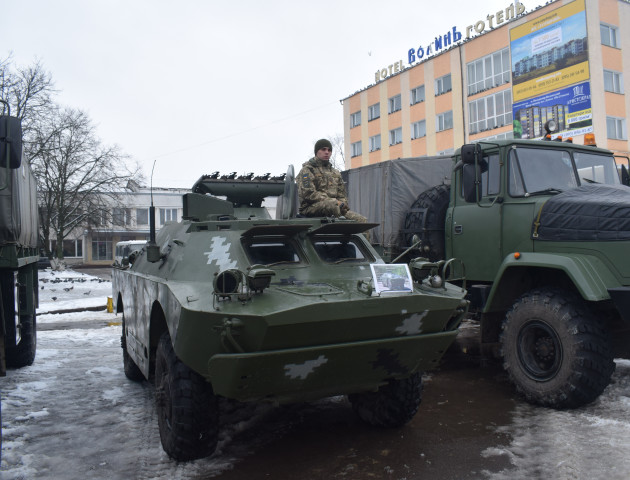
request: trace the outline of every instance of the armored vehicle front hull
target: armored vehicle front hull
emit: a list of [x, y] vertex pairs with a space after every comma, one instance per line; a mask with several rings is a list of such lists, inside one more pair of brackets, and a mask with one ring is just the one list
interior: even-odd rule
[[[431, 284], [423, 274], [412, 279], [405, 266], [391, 266], [399, 280], [394, 288], [376, 274], [376, 266], [388, 268], [361, 234], [372, 225], [321, 218], [273, 220], [247, 212], [247, 218], [239, 218], [239, 210], [228, 209], [222, 199], [192, 196], [183, 203], [189, 206], [188, 220], [163, 227], [156, 240], [160, 255], [151, 256], [149, 246], [113, 272], [113, 293], [118, 313], [123, 313], [123, 356], [126, 376], [134, 380], [155, 378], [162, 446], [173, 458], [185, 460], [210, 454], [216, 442], [217, 395], [239, 401], [267, 400], [277, 402], [293, 402], [347, 393], [359, 416], [370, 423], [385, 426], [401, 426], [413, 417], [420, 401], [421, 373], [436, 366], [455, 336], [468, 307], [463, 289], [434, 279]], [[219, 214], [204, 214], [200, 205], [218, 209]]]

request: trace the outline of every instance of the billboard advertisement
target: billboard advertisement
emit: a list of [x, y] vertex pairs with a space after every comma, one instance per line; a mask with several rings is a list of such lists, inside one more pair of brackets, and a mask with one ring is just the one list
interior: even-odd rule
[[552, 139], [559, 136], [566, 138], [593, 132], [590, 83], [586, 81], [560, 90], [518, 102], [513, 104], [514, 138], [539, 139], [545, 135], [544, 127], [545, 121], [553, 119], [558, 123], [558, 131], [552, 135]]
[[519, 102], [526, 99], [539, 96], [589, 79], [588, 49], [585, 8], [584, 0], [577, 0], [510, 30], [510, 40], [512, 71], [513, 102]]

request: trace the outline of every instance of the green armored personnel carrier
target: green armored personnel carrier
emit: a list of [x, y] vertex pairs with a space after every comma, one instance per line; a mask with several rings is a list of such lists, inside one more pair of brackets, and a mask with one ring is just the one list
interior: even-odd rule
[[216, 447], [220, 396], [240, 401], [296, 402], [346, 393], [359, 417], [373, 425], [391, 427], [404, 425], [415, 415], [421, 398], [421, 372], [435, 367], [457, 333], [457, 328], [468, 309], [464, 289], [443, 281], [449, 263], [416, 260], [407, 271], [407, 284], [398, 282], [398, 289], [389, 288], [388, 273], [406, 271], [407, 265], [386, 265], [361, 234], [375, 225], [328, 218], [298, 218], [272, 219], [262, 204], [264, 197], [281, 196], [280, 217], [292, 217], [295, 189], [291, 168], [287, 178], [232, 178], [204, 175], [183, 198], [183, 221], [165, 225], [133, 259], [123, 259], [121, 267], [113, 269], [113, 296], [118, 313], [123, 315], [122, 343], [125, 375], [132, 380], [154, 379], [160, 435], [164, 450], [175, 460], [188, 460], [210, 455]]

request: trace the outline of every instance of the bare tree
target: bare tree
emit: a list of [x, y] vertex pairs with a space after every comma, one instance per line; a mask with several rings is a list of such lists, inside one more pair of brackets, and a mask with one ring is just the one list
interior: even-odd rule
[[[25, 141], [25, 147], [29, 144], [30, 136], [34, 124], [50, 115], [54, 106], [52, 98], [56, 91], [53, 84], [51, 74], [44, 69], [39, 61], [30, 66], [12, 68], [10, 57], [0, 61], [0, 97], [11, 105], [11, 115], [21, 119]], [[3, 111], [2, 115], [8, 113]]]
[[333, 147], [333, 152], [330, 161], [333, 167], [338, 170], [341, 171], [345, 170], [344, 140], [343, 134], [336, 134], [328, 137]]
[[112, 207], [121, 203], [121, 194], [130, 180], [138, 180], [140, 176], [138, 165], [130, 169], [126, 164], [126, 158], [116, 146], [104, 146], [95, 134], [95, 129], [85, 112], [75, 109], [55, 109], [50, 116], [33, 123], [31, 164], [39, 183], [38, 190], [40, 213], [40, 227], [43, 246], [48, 244], [53, 235], [56, 239], [56, 256], [63, 259], [63, 241], [76, 227], [88, 224], [90, 219], [96, 216], [101, 216], [104, 211], [111, 212]]

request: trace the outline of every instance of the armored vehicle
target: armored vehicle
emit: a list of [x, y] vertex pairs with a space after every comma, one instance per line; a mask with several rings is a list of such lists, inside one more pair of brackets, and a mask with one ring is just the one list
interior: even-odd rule
[[216, 447], [220, 397], [240, 401], [296, 402], [346, 393], [359, 417], [373, 425], [392, 427], [403, 425], [415, 415], [421, 398], [421, 372], [435, 367], [454, 338], [468, 307], [464, 290], [442, 280], [449, 270], [447, 263], [412, 262], [413, 291], [378, 294], [371, 268], [375, 263], [387, 267], [362, 234], [374, 225], [327, 218], [272, 218], [262, 204], [264, 197], [279, 196], [284, 200], [278, 211], [280, 217], [290, 217], [294, 210], [295, 185], [291, 173], [285, 177], [228, 178], [215, 175], [201, 177], [183, 198], [183, 221], [165, 225], [130, 262], [123, 259], [121, 267], [113, 269], [113, 300], [121, 316], [124, 372], [130, 380], [154, 379], [160, 435], [164, 450], [174, 459], [187, 460], [210, 455]]
[[[395, 253], [410, 247], [414, 235], [421, 238], [417, 246], [430, 261], [455, 257], [465, 266], [471, 310], [480, 322], [480, 345], [486, 357], [499, 357], [514, 384], [529, 402], [557, 408], [579, 407], [596, 399], [609, 383], [614, 369], [613, 358], [630, 357], [630, 190], [625, 169], [619, 169], [612, 152], [593, 146], [560, 141], [514, 139], [481, 142], [462, 146], [451, 158], [447, 178], [443, 181], [447, 159], [418, 159], [401, 163], [405, 175], [389, 174], [388, 179], [402, 178], [388, 189], [399, 196], [390, 202], [409, 206], [399, 214], [399, 224], [390, 230], [391, 235], [373, 236], [393, 240], [385, 246]], [[370, 211], [370, 203], [356, 193], [377, 188], [382, 182], [381, 172], [349, 171], [349, 202], [371, 220], [378, 220], [379, 204]], [[429, 186], [421, 182], [432, 176], [439, 181]], [[388, 168], [395, 169], [398, 161], [392, 161]]]

